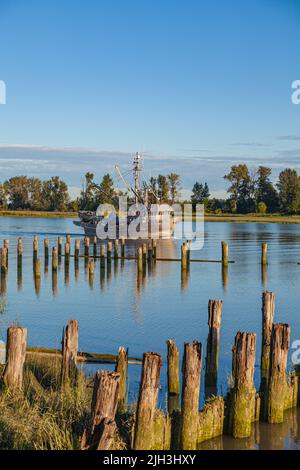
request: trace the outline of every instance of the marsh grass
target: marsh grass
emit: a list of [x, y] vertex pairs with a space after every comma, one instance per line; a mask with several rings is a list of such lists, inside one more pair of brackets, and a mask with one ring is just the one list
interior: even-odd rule
[[[24, 373], [23, 390], [16, 394], [10, 393], [2, 383], [0, 391], [0, 450], [9, 449], [30, 450], [75, 450], [80, 448], [80, 440], [84, 430], [89, 423], [92, 394], [92, 378], [86, 376], [80, 368], [76, 387], [67, 385], [61, 387], [60, 375], [61, 367], [61, 359], [57, 357], [52, 358], [40, 356], [32, 357], [27, 356]], [[133, 418], [134, 408], [130, 407], [127, 412], [116, 417], [118, 432], [113, 443], [113, 448], [118, 450], [130, 448], [133, 425]], [[2, 377], [4, 366], [0, 366], [0, 378]]]
[[72, 450], [80, 447], [80, 438], [89, 419], [92, 388], [87, 386], [88, 382], [83, 373], [79, 373], [77, 387], [60, 387], [60, 361], [46, 358], [27, 361], [25, 366], [23, 391], [13, 395], [2, 387], [0, 395], [0, 449]]

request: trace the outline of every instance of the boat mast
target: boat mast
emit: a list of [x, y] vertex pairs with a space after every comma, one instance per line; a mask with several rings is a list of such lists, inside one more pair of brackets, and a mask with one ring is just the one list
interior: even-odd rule
[[137, 204], [139, 201], [139, 194], [140, 190], [139, 183], [139, 174], [142, 170], [141, 159], [139, 152], [136, 152], [133, 162], [133, 169], [134, 183], [135, 203]]

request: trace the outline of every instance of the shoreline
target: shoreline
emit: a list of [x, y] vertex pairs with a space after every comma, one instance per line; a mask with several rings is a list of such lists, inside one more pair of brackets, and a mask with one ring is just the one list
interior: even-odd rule
[[[205, 214], [205, 222], [220, 222], [243, 223], [270, 223], [293, 224], [300, 224], [300, 215], [269, 215], [247, 214], [223, 214], [219, 215], [213, 214]], [[73, 218], [78, 219], [78, 212], [58, 212], [36, 211], [26, 211], [0, 210], [0, 218], [18, 217], [22, 218], [45, 218], [62, 219]], [[188, 220], [195, 220], [194, 215]]]

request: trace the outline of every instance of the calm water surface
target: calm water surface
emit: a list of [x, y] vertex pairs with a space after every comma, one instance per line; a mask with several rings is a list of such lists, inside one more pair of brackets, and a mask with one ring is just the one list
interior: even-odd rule
[[[51, 269], [44, 273], [43, 237], [49, 237], [50, 247], [57, 242], [57, 236], [69, 233], [75, 238], [83, 233], [68, 219], [0, 218], [0, 240], [10, 238], [9, 270], [6, 283], [1, 284], [0, 339], [5, 339], [7, 326], [15, 321], [28, 328], [28, 341], [31, 346], [60, 347], [62, 329], [70, 318], [79, 319], [79, 345], [81, 350], [90, 352], [115, 353], [120, 345], [129, 346], [129, 355], [140, 356], [146, 351], [162, 352], [164, 365], [161, 375], [160, 405], [164, 406], [166, 398], [166, 339], [173, 338], [182, 351], [184, 342], [200, 340], [205, 348], [207, 333], [207, 306], [209, 298], [224, 299], [223, 307], [218, 388], [220, 393], [226, 393], [228, 377], [231, 372], [231, 350], [236, 332], [240, 330], [257, 333], [257, 363], [255, 381], [259, 386], [259, 365], [261, 334], [261, 293], [266, 289], [274, 291], [276, 295], [275, 321], [290, 323], [292, 330], [291, 340], [300, 339], [300, 313], [299, 308], [300, 274], [300, 224], [205, 223], [205, 241], [203, 249], [191, 251], [191, 258], [220, 259], [220, 240], [227, 240], [229, 244], [230, 259], [235, 261], [225, 272], [218, 263], [191, 263], [188, 279], [181, 279], [180, 263], [170, 262], [157, 262], [154, 269], [146, 275], [142, 283], [138, 283], [135, 261], [125, 261], [124, 265], [112, 263], [111, 273], [100, 276], [99, 262], [96, 262], [94, 281], [90, 283], [84, 268], [84, 261], [80, 259], [79, 270], [76, 277], [72, 258], [67, 276], [62, 262], [57, 275], [57, 284], [53, 283]], [[267, 426], [261, 424], [255, 427], [251, 439], [240, 442], [224, 437], [206, 443], [204, 447], [229, 448], [248, 445], [248, 449], [272, 446], [270, 435], [280, 448], [300, 448], [298, 428], [299, 417], [294, 410], [288, 413], [284, 425]], [[37, 234], [40, 239], [39, 247], [42, 264], [42, 274], [40, 286], [35, 285], [32, 270], [32, 237]], [[129, 371], [130, 400], [136, 400], [140, 375], [140, 366], [130, 366]], [[181, 241], [166, 241], [158, 254], [167, 257], [179, 257]], [[23, 266], [22, 281], [17, 279], [16, 262], [16, 246], [19, 235], [23, 238]], [[263, 273], [260, 264], [261, 241], [268, 241], [268, 268]]]

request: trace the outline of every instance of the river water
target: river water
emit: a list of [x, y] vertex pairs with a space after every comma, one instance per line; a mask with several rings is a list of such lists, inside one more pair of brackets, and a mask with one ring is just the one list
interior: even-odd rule
[[[73, 225], [72, 219], [16, 218], [0, 218], [0, 241], [6, 238], [10, 240], [9, 268], [6, 282], [1, 285], [0, 339], [5, 340], [7, 326], [14, 321], [28, 328], [28, 345], [60, 348], [62, 329], [71, 318], [79, 320], [79, 346], [82, 351], [109, 353], [116, 353], [120, 344], [129, 347], [129, 355], [140, 357], [144, 351], [159, 351], [163, 356], [159, 405], [166, 406], [166, 340], [172, 337], [182, 352], [184, 343], [196, 339], [202, 342], [204, 354], [208, 330], [207, 323], [207, 305], [209, 299], [223, 299], [223, 308], [218, 383], [218, 392], [225, 394], [231, 369], [232, 347], [237, 330], [257, 333], [257, 346], [255, 382], [259, 387], [259, 366], [261, 335], [261, 292], [267, 289], [275, 292], [276, 298], [275, 322], [288, 322], [291, 326], [291, 342], [300, 338], [300, 316], [299, 312], [300, 272], [300, 226], [295, 224], [234, 223], [218, 222], [205, 223], [205, 240], [202, 250], [192, 250], [191, 257], [197, 259], [220, 259], [221, 251], [220, 246], [222, 239], [229, 242], [229, 259], [235, 261], [226, 272], [219, 263], [191, 263], [189, 277], [182, 279], [180, 263], [158, 261], [152, 271], [148, 273], [141, 283], [138, 282], [135, 262], [127, 260], [124, 264], [112, 265], [111, 272], [101, 276], [98, 261], [96, 265], [94, 279], [90, 284], [82, 258], [79, 264], [79, 272], [75, 273], [72, 257], [68, 276], [64, 270], [64, 263], [59, 267], [56, 286], [52, 281], [51, 269], [44, 273], [43, 238], [48, 236], [51, 246], [57, 243], [57, 236], [69, 233], [75, 238], [82, 235], [81, 229]], [[252, 439], [234, 441], [225, 437], [203, 444], [204, 448], [242, 448], [247, 445], [251, 448], [299, 448], [298, 416], [295, 410], [286, 414], [286, 424], [269, 427], [263, 424], [254, 427]], [[42, 264], [42, 274], [40, 286], [35, 285], [32, 269], [32, 240], [34, 235], [39, 235], [39, 248]], [[129, 400], [136, 400], [140, 376], [140, 366], [132, 365], [129, 369]], [[158, 256], [179, 258], [181, 240], [164, 241], [159, 250]], [[19, 235], [23, 238], [24, 247], [22, 280], [17, 278], [16, 261], [16, 246]], [[260, 262], [261, 244], [265, 240], [268, 244], [268, 267], [262, 272]], [[273, 443], [268, 436], [272, 428]], [[95, 370], [95, 366], [89, 366], [89, 372]], [[293, 367], [289, 357], [289, 368]], [[203, 403], [203, 383], [201, 397]]]

